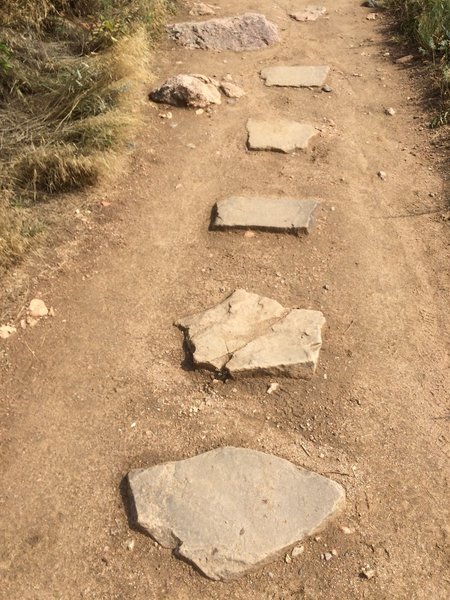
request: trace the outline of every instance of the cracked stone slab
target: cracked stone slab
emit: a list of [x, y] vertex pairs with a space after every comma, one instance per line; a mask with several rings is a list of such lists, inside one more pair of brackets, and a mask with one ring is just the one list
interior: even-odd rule
[[173, 550], [175, 554], [193, 564], [206, 576], [214, 580], [230, 580], [238, 577], [277, 558], [303, 539], [322, 529], [345, 504], [345, 492], [339, 484], [313, 472], [303, 469], [284, 459], [250, 449], [224, 447], [184, 460], [157, 465], [146, 469], [136, 469], [127, 475], [137, 524], [162, 546]]
[[265, 81], [265, 85], [269, 86], [290, 87], [320, 87], [324, 85], [330, 69], [329, 66], [273, 66], [261, 70], [261, 76]]
[[314, 214], [320, 202], [314, 200], [300, 200], [288, 198], [246, 197], [233, 196], [216, 203], [214, 210], [213, 229], [253, 229], [265, 231], [285, 232], [294, 234], [309, 233], [314, 224]]
[[311, 379], [317, 366], [322, 340], [320, 332], [326, 320], [320, 311], [297, 309], [287, 309], [274, 300], [238, 289], [219, 304], [202, 312], [181, 319], [174, 324], [184, 331], [186, 344], [195, 367], [226, 372], [233, 377], [253, 375], [277, 375], [296, 378]]
[[319, 133], [312, 124], [299, 122], [283, 119], [263, 120], [249, 119], [247, 123], [248, 139], [248, 148], [254, 150], [268, 150], [288, 153], [297, 149], [306, 150], [310, 140]]
[[241, 51], [262, 49], [279, 42], [278, 30], [275, 24], [267, 20], [265, 16], [257, 13], [247, 13], [242, 15], [197, 22], [186, 22], [170, 25], [168, 29], [170, 36], [183, 46], [192, 49], [222, 50]]
[[289, 13], [290, 17], [297, 21], [304, 22], [315, 21], [321, 16], [325, 15], [327, 11], [326, 7], [322, 6], [308, 5], [304, 9], [294, 12]]

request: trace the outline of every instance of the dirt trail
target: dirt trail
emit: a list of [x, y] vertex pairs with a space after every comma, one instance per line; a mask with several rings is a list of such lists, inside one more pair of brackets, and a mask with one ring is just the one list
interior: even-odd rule
[[[450, 597], [449, 554], [449, 408], [448, 247], [443, 223], [433, 214], [410, 216], [443, 206], [443, 183], [427, 155], [431, 135], [420, 126], [425, 120], [405, 71], [386, 56], [385, 20], [366, 21], [366, 12], [353, 0], [330, 1], [329, 18], [305, 26], [287, 19], [293, 1], [219, 1], [224, 16], [257, 9], [281, 27], [282, 43], [261, 52], [238, 54], [182, 50], [167, 42], [156, 57], [157, 75], [161, 80], [177, 71], [232, 76], [248, 91], [245, 99], [219, 107], [211, 117], [174, 109], [171, 122], [159, 118], [160, 109], [150, 103], [143, 108], [143, 125], [130, 167], [109, 197], [122, 217], [115, 222], [117, 244], [103, 238], [78, 261], [84, 268], [41, 283], [45, 298], [56, 308], [57, 316], [7, 342], [8, 365], [1, 373], [2, 480], [0, 561], [2, 598], [9, 600], [163, 598], [309, 599], [445, 599]], [[222, 445], [242, 446], [272, 452], [335, 479], [345, 486], [348, 498], [345, 513], [316, 540], [306, 541], [304, 554], [288, 564], [282, 559], [234, 583], [211, 583], [145, 536], [129, 529], [121, 495], [121, 482], [128, 469], [191, 456]], [[279, 393], [267, 395], [267, 380], [257, 379], [213, 385], [208, 375], [183, 370], [182, 334], [172, 325], [174, 318], [213, 305], [238, 286], [274, 298], [287, 306], [321, 309], [328, 318], [319, 368], [313, 381], [282, 381]], [[308, 238], [262, 233], [255, 236], [208, 232], [210, 210], [215, 200], [240, 192], [323, 199], [316, 230]], [[246, 153], [245, 124], [248, 116], [280, 116], [313, 122], [324, 129], [308, 154]], [[264, 87], [257, 74], [262, 67], [277, 64], [331, 64], [330, 93]], [[357, 576], [366, 563], [377, 572], [369, 582]], [[327, 563], [320, 555], [333, 547], [339, 554]], [[394, 118], [383, 114], [388, 105], [397, 109]], [[344, 535], [341, 525], [356, 529], [352, 535]], [[376, 177], [379, 169], [387, 173], [386, 182]]]

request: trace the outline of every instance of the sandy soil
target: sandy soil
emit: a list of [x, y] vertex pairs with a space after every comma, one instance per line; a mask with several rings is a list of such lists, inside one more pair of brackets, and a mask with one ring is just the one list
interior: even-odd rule
[[[144, 102], [142, 128], [127, 168], [115, 186], [101, 192], [111, 203], [112, 222], [92, 238], [90, 246], [56, 276], [45, 270], [30, 291], [55, 307], [56, 316], [2, 343], [1, 398], [1, 597], [9, 600], [90, 599], [368, 599], [443, 600], [450, 597], [449, 524], [449, 422], [448, 226], [438, 215], [444, 204], [444, 181], [434, 166], [430, 132], [406, 67], [395, 64], [388, 52], [385, 19], [366, 20], [367, 11], [353, 0], [330, 1], [329, 17], [308, 25], [292, 22], [285, 13], [296, 5], [292, 0], [218, 1], [224, 15], [259, 9], [281, 27], [282, 43], [265, 51], [240, 54], [187, 51], [165, 42], [153, 65], [158, 81], [178, 71], [221, 76], [230, 73], [248, 94], [236, 103], [219, 106], [210, 117], [174, 108], [172, 121], [158, 117], [166, 109]], [[282, 559], [232, 584], [212, 583], [145, 536], [129, 528], [122, 498], [124, 477], [129, 469], [190, 456], [223, 445], [243, 446], [271, 452], [335, 479], [345, 487], [348, 498], [345, 513], [316, 540], [306, 541], [304, 554], [288, 564]], [[265, 378], [213, 384], [209, 375], [183, 369], [182, 334], [172, 325], [175, 318], [212, 305], [238, 286], [274, 298], [287, 306], [322, 309], [328, 319], [319, 368], [313, 381], [282, 381], [278, 393], [268, 396]], [[273, 234], [214, 233], [207, 230], [213, 202], [236, 192], [323, 199], [316, 232], [305, 238]], [[279, 116], [311, 121], [323, 129], [310, 151], [293, 155], [246, 152], [245, 122], [249, 116]], [[331, 64], [331, 92], [265, 88], [257, 74], [262, 67], [273, 64]], [[375, 577], [366, 581], [358, 575], [365, 564], [376, 570]], [[339, 554], [327, 563], [320, 554], [332, 548]], [[395, 107], [396, 116], [386, 116], [384, 108]], [[376, 175], [381, 169], [388, 174], [385, 182]], [[356, 530], [347, 536], [341, 526]]]

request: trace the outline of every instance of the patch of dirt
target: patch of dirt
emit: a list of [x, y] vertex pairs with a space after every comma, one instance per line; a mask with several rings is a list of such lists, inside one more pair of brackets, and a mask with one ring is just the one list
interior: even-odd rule
[[[443, 600], [449, 596], [449, 415], [448, 224], [438, 216], [444, 209], [444, 181], [433, 167], [433, 136], [405, 70], [384, 54], [383, 17], [367, 22], [365, 10], [349, 0], [337, 0], [329, 10], [329, 17], [304, 25], [289, 18], [293, 3], [246, 0], [245, 11], [259, 10], [280, 27], [282, 43], [262, 51], [241, 54], [188, 51], [168, 41], [157, 57], [159, 80], [186, 69], [223, 79], [229, 72], [248, 94], [236, 103], [227, 103], [210, 114], [172, 108], [173, 119], [160, 119], [161, 106], [144, 104], [141, 129], [127, 171], [107, 193], [118, 218], [101, 234], [95, 230], [91, 247], [79, 254], [77, 265], [37, 279], [28, 298], [41, 297], [56, 316], [1, 342], [1, 529], [0, 565], [3, 596], [9, 600], [66, 599], [304, 599]], [[130, 469], [187, 457], [224, 445], [241, 446], [274, 453], [340, 482], [347, 491], [347, 505], [343, 515], [317, 538], [306, 541], [304, 553], [289, 563], [282, 559], [234, 583], [211, 583], [140, 532], [129, 529], [123, 478]], [[280, 380], [277, 391], [267, 395], [268, 378], [213, 383], [207, 374], [183, 368], [182, 334], [173, 324], [174, 319], [212, 306], [238, 287], [275, 299], [283, 305], [322, 310], [327, 320], [318, 371], [311, 381]], [[315, 230], [305, 238], [269, 233], [209, 232], [211, 209], [217, 200], [233, 195], [262, 195], [322, 199]], [[290, 154], [246, 152], [246, 124], [248, 117], [306, 120], [323, 129], [307, 153]], [[267, 88], [257, 73], [270, 64], [331, 64], [328, 81], [334, 92]], [[219, 2], [221, 16], [243, 13], [242, 1]], [[363, 569], [376, 575], [370, 579], [359, 576]], [[394, 107], [396, 116], [385, 115], [385, 107]], [[335, 548], [330, 561], [321, 558]]]

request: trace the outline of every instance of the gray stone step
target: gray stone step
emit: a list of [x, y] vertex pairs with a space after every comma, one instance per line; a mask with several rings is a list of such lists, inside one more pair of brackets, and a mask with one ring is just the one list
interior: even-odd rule
[[320, 202], [314, 200], [301, 200], [286, 198], [242, 197], [235, 196], [219, 201], [214, 207], [212, 229], [252, 229], [266, 231], [294, 233], [294, 234], [309, 233], [314, 224], [314, 214]]
[[178, 23], [168, 26], [169, 35], [182, 46], [193, 49], [244, 51], [261, 49], [279, 42], [278, 31], [276, 25], [266, 19], [264, 15], [253, 13], [247, 13], [243, 15], [211, 19], [206, 21]]
[[215, 306], [202, 312], [181, 319], [174, 324], [184, 330], [186, 342], [196, 367], [228, 372], [233, 377], [249, 375], [275, 375], [308, 379], [312, 377], [317, 365], [322, 341], [321, 330], [326, 320], [320, 311], [300, 309], [286, 309], [274, 300], [238, 289], [222, 302]]
[[254, 150], [268, 150], [288, 153], [298, 149], [306, 150], [310, 141], [318, 132], [313, 125], [306, 123], [301, 123], [285, 119], [260, 120], [254, 119], [249, 119], [247, 123], [248, 139], [248, 148]]
[[264, 79], [267, 86], [294, 87], [321, 87], [325, 82], [330, 69], [329, 66], [273, 66], [265, 68], [261, 72], [261, 77]]
[[128, 478], [137, 524], [162, 546], [174, 550], [175, 554], [193, 564], [206, 576], [215, 580], [229, 580], [240, 576], [275, 559], [303, 539], [324, 527], [332, 516], [345, 506], [345, 492], [339, 484], [278, 457], [249, 449], [224, 447], [184, 460], [131, 471]]

